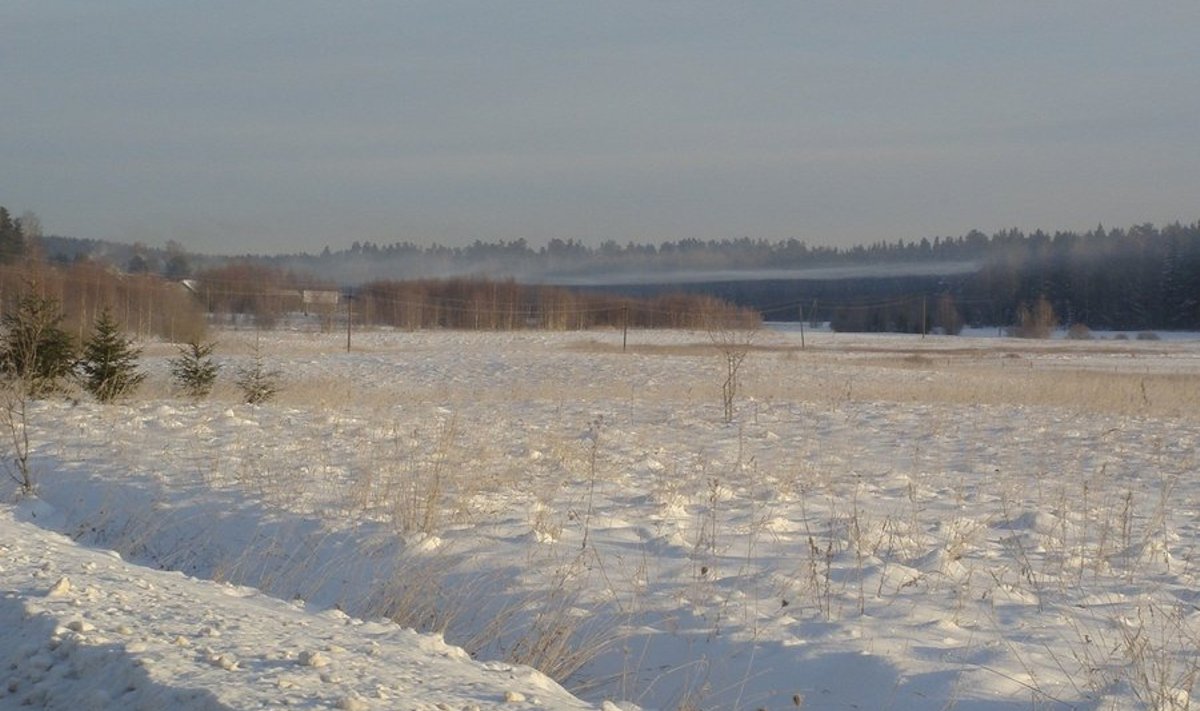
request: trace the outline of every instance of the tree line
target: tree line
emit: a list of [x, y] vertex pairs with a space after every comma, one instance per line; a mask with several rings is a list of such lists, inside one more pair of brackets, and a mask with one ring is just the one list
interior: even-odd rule
[[[1022, 332], [1043, 333], [1047, 324], [1068, 328], [1139, 331], [1160, 330], [1200, 330], [1200, 222], [1189, 226], [1173, 224], [1160, 229], [1146, 223], [1124, 230], [1099, 228], [1087, 233], [1058, 232], [1051, 236], [1041, 231], [1026, 235], [1013, 230], [993, 236], [976, 272], [926, 279], [923, 288], [913, 289], [910, 281], [902, 289], [873, 293], [876, 305], [847, 301], [830, 315], [835, 326], [848, 330], [918, 331], [918, 325], [953, 332], [956, 325], [1011, 326]], [[1036, 329], [1028, 326], [1032, 320], [1040, 324]]]
[[[626, 286], [604, 290], [605, 294], [659, 298], [665, 291], [699, 293], [761, 310], [768, 319], [781, 317], [767, 311], [782, 301], [816, 303], [809, 315], [835, 321], [847, 330], [951, 330], [956, 323], [984, 326], [1013, 325], [1024, 310], [1045, 298], [1063, 325], [1083, 324], [1100, 330], [1200, 329], [1200, 222], [1191, 224], [1137, 225], [1124, 229], [1097, 228], [1083, 233], [1006, 230], [989, 235], [976, 230], [960, 236], [887, 241], [844, 248], [811, 245], [796, 239], [773, 241], [745, 238], [718, 240], [683, 239], [655, 245], [606, 241], [595, 247], [570, 239], [554, 239], [538, 248], [521, 239], [454, 247], [399, 242], [383, 245], [365, 241], [341, 250], [229, 259], [187, 254], [178, 243], [160, 251], [136, 245], [120, 269], [126, 273], [173, 278], [192, 275], [211, 285], [205, 295], [207, 309], [215, 313], [254, 313], [266, 321], [287, 307], [287, 292], [309, 287], [325, 289], [358, 285], [365, 297], [360, 310], [395, 324], [461, 323], [450, 304], [436, 307], [442, 293], [481, 304], [508, 288], [505, 282], [554, 283], [556, 277], [591, 274], [599, 281], [629, 272], [777, 269], [902, 264], [946, 265], [944, 275], [929, 278], [861, 277], [846, 279], [796, 279], [756, 286], [740, 284], [671, 285], [649, 290]], [[496, 314], [479, 313], [481, 328], [530, 320], [528, 309], [548, 305], [542, 320], [553, 327], [586, 327], [592, 318], [581, 312], [584, 291], [512, 297]], [[0, 263], [9, 262], [27, 240], [27, 223], [36, 228], [36, 215], [14, 219], [0, 207]], [[488, 277], [488, 287], [466, 289], [453, 279], [435, 287], [429, 275], [475, 274]], [[62, 238], [42, 238], [58, 252], [61, 265], [95, 261], [75, 250], [69, 259]], [[419, 309], [413, 306], [416, 291], [429, 292], [429, 301]], [[406, 280], [417, 280], [421, 286], [399, 286]]]
[[386, 326], [405, 329], [439, 329], [512, 330], [523, 329], [578, 330], [607, 327], [650, 328], [705, 328], [711, 325], [756, 327], [762, 320], [756, 311], [733, 306], [714, 296], [677, 293], [645, 298], [583, 293], [562, 287], [521, 284], [512, 279], [465, 278], [373, 281], [352, 289], [342, 289], [334, 282], [260, 263], [237, 261], [195, 271], [188, 279], [175, 281], [151, 272], [122, 270], [104, 262], [81, 257], [69, 262], [43, 260], [35, 252], [0, 264], [0, 313], [10, 313], [30, 291], [62, 308], [62, 327], [79, 344], [86, 340], [101, 314], [107, 312], [129, 332], [142, 337], [155, 337], [178, 343], [200, 342], [209, 324], [270, 330], [290, 315], [309, 316], [327, 330], [342, 327], [348, 317], [360, 326]]
[[514, 280], [467, 279], [463, 278], [369, 282], [354, 294], [354, 308], [362, 322], [408, 329], [444, 328], [478, 330], [514, 330], [518, 329], [581, 330], [596, 328], [681, 328], [702, 329], [718, 324], [724, 327], [758, 327], [762, 317], [752, 309], [740, 308], [709, 295], [676, 293], [641, 299], [611, 295], [582, 293], [562, 287], [521, 285]]
[[[1200, 222], [1157, 227], [1149, 223], [1111, 230], [1100, 226], [1087, 232], [1002, 230], [989, 236], [976, 230], [960, 236], [884, 241], [845, 248], [810, 245], [801, 240], [766, 241], [747, 238], [720, 240], [687, 239], [655, 245], [607, 241], [595, 247], [571, 240], [553, 240], [538, 248], [522, 240], [472, 244], [464, 247], [420, 246], [406, 241], [385, 245], [357, 241], [348, 248], [314, 255], [296, 254], [260, 258], [266, 263], [370, 281], [372, 275], [386, 271], [394, 277], [439, 273], [507, 274], [550, 283], [581, 275], [597, 275], [597, 279], [630, 272], [780, 269], [924, 263], [954, 265], [933, 287], [915, 295], [938, 301], [946, 321], [950, 322], [947, 303], [953, 303], [959, 321], [978, 326], [1013, 325], [1020, 311], [1045, 297], [1065, 326], [1078, 323], [1102, 329], [1200, 329]], [[900, 309], [895, 304], [844, 320], [859, 322], [854, 328], [915, 329], [922, 320], [909, 314], [919, 300]], [[873, 279], [838, 280], [860, 289]], [[885, 300], [893, 301], [904, 293], [885, 288]], [[710, 287], [687, 286], [687, 290], [716, 294]], [[847, 307], [855, 305], [853, 294], [840, 299]], [[834, 318], [833, 302], [827, 302], [826, 319]], [[836, 287], [824, 291], [847, 291]]]
[[[1177, 223], [1161, 228], [1148, 224], [1110, 231], [1100, 226], [1086, 233], [1004, 231], [988, 237], [977, 231], [961, 238], [919, 243], [880, 244], [843, 251], [837, 259], [860, 255], [859, 265], [875, 267], [849, 277], [746, 278], [678, 285], [669, 283], [592, 287], [598, 291], [652, 296], [670, 288], [713, 295], [739, 305], [759, 310], [769, 320], [794, 321], [798, 319], [830, 322], [836, 330], [917, 332], [921, 330], [954, 333], [963, 326], [1015, 326], [1042, 301], [1049, 305], [1057, 325], [1113, 330], [1200, 330], [1200, 223], [1185, 226]], [[889, 273], [886, 264], [911, 264], [913, 255], [926, 255], [931, 268], [924, 274]], [[937, 264], [954, 265], [939, 271]], [[962, 269], [963, 259], [972, 265]]]
[[408, 330], [449, 329], [505, 331], [531, 329], [556, 330], [582, 330], [596, 328], [704, 328], [711, 324], [758, 326], [762, 317], [752, 309], [735, 307], [717, 297], [701, 294], [669, 293], [647, 298], [584, 293], [562, 287], [521, 284], [512, 279], [461, 278], [372, 281], [352, 289], [340, 289], [335, 284], [291, 271], [241, 261], [197, 272], [192, 287], [213, 323], [271, 329], [289, 314], [300, 314], [318, 322], [325, 331], [342, 327], [348, 317], [359, 326], [384, 326]]
[[128, 275], [97, 262], [79, 262], [64, 266], [49, 264], [35, 259], [27, 258], [8, 264], [0, 264], [0, 313], [10, 313], [27, 293], [33, 292], [58, 304], [63, 313], [62, 327], [79, 342], [86, 340], [102, 312], [107, 310], [124, 330], [143, 338], [153, 337], [179, 342], [202, 337], [208, 325], [202, 305], [181, 285], [156, 275]]
[[1132, 330], [1149, 329], [1200, 329], [1200, 222], [1189, 226], [1175, 224], [1159, 229], [1147, 223], [1124, 230], [1105, 230], [1101, 227], [1087, 234], [1059, 233], [1052, 236], [1039, 232], [1030, 235], [1006, 234], [993, 240], [991, 253], [976, 275], [960, 283], [956, 295], [962, 302], [966, 321], [982, 324], [1013, 324], [1022, 307], [1028, 308], [1044, 296], [1065, 325], [1084, 324], [1092, 328]]

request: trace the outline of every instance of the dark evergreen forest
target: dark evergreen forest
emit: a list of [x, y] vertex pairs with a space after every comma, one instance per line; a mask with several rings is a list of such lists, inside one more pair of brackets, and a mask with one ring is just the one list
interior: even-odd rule
[[[862, 265], [933, 263], [932, 276], [887, 275], [886, 267], [867, 276], [839, 278], [737, 279], [684, 284], [666, 283], [601, 287], [644, 296], [668, 290], [698, 291], [759, 310], [767, 320], [793, 321], [799, 319], [829, 321], [840, 331], [914, 331], [939, 329], [953, 333], [963, 323], [975, 326], [1005, 326], [1017, 323], [1020, 311], [1045, 298], [1062, 326], [1081, 324], [1096, 329], [1129, 330], [1200, 330], [1200, 223], [1187, 226], [1173, 224], [1161, 229], [1148, 225], [1109, 230], [1100, 227], [1084, 234], [1006, 231], [989, 237], [977, 232], [955, 239], [874, 245], [831, 253], [818, 251], [811, 260], [791, 260], [786, 245], [778, 245], [758, 266], [799, 267], [852, 263]], [[964, 262], [975, 264], [975, 269], [937, 274], [937, 263], [960, 266]]]

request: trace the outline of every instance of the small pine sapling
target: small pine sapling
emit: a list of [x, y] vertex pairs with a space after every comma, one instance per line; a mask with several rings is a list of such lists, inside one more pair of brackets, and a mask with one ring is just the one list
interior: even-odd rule
[[245, 402], [249, 404], [257, 404], [265, 402], [271, 399], [278, 393], [281, 371], [266, 368], [257, 342], [253, 354], [253, 358], [250, 366], [239, 368], [236, 384], [241, 391]]
[[94, 333], [84, 345], [80, 367], [83, 372], [83, 387], [100, 402], [107, 403], [133, 392], [145, 378], [145, 374], [137, 371], [137, 361], [142, 349], [135, 347], [132, 340], [122, 335], [116, 322], [107, 308], [101, 312], [94, 325]]
[[215, 349], [216, 343], [203, 343], [193, 340], [179, 347], [179, 356], [169, 361], [171, 377], [177, 388], [188, 397], [197, 400], [207, 397], [211, 392], [221, 366], [213, 361], [212, 354]]

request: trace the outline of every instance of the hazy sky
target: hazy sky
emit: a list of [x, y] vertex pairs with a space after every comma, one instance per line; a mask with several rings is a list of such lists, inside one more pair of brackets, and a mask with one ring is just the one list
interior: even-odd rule
[[848, 244], [1018, 228], [1070, 229], [1200, 220], [1200, 2], [1071, 1], [779, 2], [546, 1], [426, 2], [7, 0], [0, 4], [0, 203], [14, 212], [37, 211], [47, 233], [163, 244], [171, 238], [198, 252], [316, 251], [359, 241], [457, 244], [523, 237], [538, 245], [553, 237], [619, 242], [742, 237]]

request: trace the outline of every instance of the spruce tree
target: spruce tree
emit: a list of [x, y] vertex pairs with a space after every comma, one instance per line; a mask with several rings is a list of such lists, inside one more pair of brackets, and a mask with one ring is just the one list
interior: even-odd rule
[[76, 354], [75, 345], [70, 335], [60, 327], [64, 317], [56, 300], [40, 296], [35, 291], [33, 285], [29, 285], [27, 292], [19, 298], [14, 308], [0, 319], [0, 329], [4, 333], [0, 340], [0, 371], [6, 376], [21, 381], [29, 396], [39, 398], [60, 389], [64, 381], [73, 374]]
[[141, 350], [134, 346], [132, 340], [123, 336], [106, 307], [95, 322], [94, 333], [84, 346], [83, 358], [80, 365], [84, 375], [83, 387], [100, 402], [105, 403], [133, 392], [146, 376], [137, 370], [137, 360]]
[[0, 263], [11, 263], [24, 254], [26, 247], [26, 240], [20, 219], [13, 219], [6, 208], [0, 205]]
[[211, 392], [220, 367], [211, 357], [216, 345], [215, 343], [201, 344], [195, 340], [179, 347], [179, 357], [170, 360], [170, 370], [172, 378], [178, 389], [189, 397], [197, 400], [205, 397]]
[[243, 400], [248, 404], [260, 404], [272, 399], [277, 393], [279, 389], [279, 381], [282, 374], [279, 370], [268, 369], [265, 365], [260, 348], [256, 341], [250, 366], [239, 368], [236, 384], [243, 394]]

